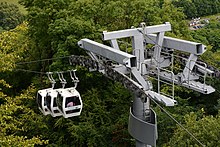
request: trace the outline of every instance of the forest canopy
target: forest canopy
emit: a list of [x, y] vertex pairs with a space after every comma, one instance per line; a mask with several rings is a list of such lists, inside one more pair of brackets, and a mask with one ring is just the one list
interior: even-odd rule
[[[199, 58], [217, 69], [219, 68], [220, 33], [218, 17], [211, 18], [209, 23], [202, 28], [197, 30], [190, 30], [188, 26], [188, 19], [194, 17], [205, 17], [209, 15], [217, 15], [220, 11], [219, 7], [220, 1], [216, 0], [142, 0], [92, 0], [20, 0], [19, 3], [23, 5], [27, 11], [26, 15], [21, 14], [16, 5], [5, 3], [0, 3], [0, 58], [0, 129], [0, 146], [112, 146], [135, 146], [135, 141], [129, 134], [127, 129], [128, 123], [129, 110], [133, 96], [131, 92], [123, 87], [123, 85], [107, 78], [98, 72], [90, 72], [86, 69], [82, 67], [77, 67], [77, 75], [80, 81], [77, 89], [80, 93], [84, 103], [82, 114], [78, 117], [69, 118], [45, 116], [40, 112], [36, 103], [36, 94], [39, 89], [43, 89], [52, 87], [45, 73], [48, 71], [62, 71], [74, 68], [69, 63], [68, 58], [62, 58], [72, 55], [86, 55], [86, 52], [78, 47], [77, 42], [84, 37], [98, 42], [102, 42], [101, 33], [106, 30], [112, 31], [131, 28], [132, 26], [138, 27], [141, 22], [145, 22], [149, 26], [170, 22], [173, 30], [165, 34], [168, 36], [200, 42], [207, 45], [207, 52]], [[220, 101], [219, 97], [220, 83], [219, 79], [208, 78], [208, 82], [215, 87], [217, 92], [208, 95], [204, 95], [182, 87], [176, 86], [176, 98], [178, 102], [177, 106], [170, 108], [165, 108], [169, 113], [195, 136], [199, 140], [207, 146], [220, 146], [219, 135]], [[158, 122], [158, 137], [157, 146], [199, 146], [200, 144], [178, 125], [172, 120], [156, 105], [152, 103], [152, 108], [156, 111]], [[56, 59], [57, 60], [43, 60], [46, 59]], [[165, 92], [168, 88], [163, 87]], [[72, 84], [69, 80], [67, 84]]]

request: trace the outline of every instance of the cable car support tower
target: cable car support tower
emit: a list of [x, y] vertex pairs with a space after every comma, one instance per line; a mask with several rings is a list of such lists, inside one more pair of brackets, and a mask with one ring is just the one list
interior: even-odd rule
[[[91, 59], [73, 55], [70, 59], [70, 63], [73, 65], [82, 65], [91, 69], [95, 69], [102, 73], [113, 80], [121, 82], [123, 85], [134, 93], [134, 97], [132, 105], [130, 109], [129, 124], [128, 129], [130, 134], [136, 141], [136, 147], [152, 146], [156, 146], [156, 141], [158, 137], [157, 130], [157, 124], [156, 113], [150, 108], [150, 99], [161, 103], [167, 106], [174, 106], [178, 103], [174, 98], [174, 84], [177, 84], [204, 94], [209, 94], [215, 91], [215, 89], [205, 83], [206, 76], [214, 73], [208, 69], [206, 64], [197, 61], [198, 56], [202, 54], [206, 51], [206, 47], [203, 44], [179, 39], [164, 36], [166, 31], [171, 31], [171, 24], [167, 22], [165, 24], [150, 26], [146, 26], [143, 22], [140, 27], [110, 32], [104, 31], [101, 38], [106, 41], [110, 41], [111, 47], [88, 39], [82, 39], [78, 42], [78, 46], [86, 50]], [[118, 40], [123, 38], [131, 38], [132, 46], [132, 53], [128, 53], [119, 49]], [[184, 65], [182, 70], [175, 70], [174, 65], [175, 58], [174, 51], [190, 54], [188, 58], [181, 58], [181, 61]], [[171, 88], [171, 94], [169, 95], [161, 92], [161, 84], [163, 83], [168, 84]], [[157, 90], [153, 91], [153, 85], [150, 79], [153, 78], [157, 79]], [[150, 50], [145, 49], [147, 44], [152, 44], [153, 48]]]

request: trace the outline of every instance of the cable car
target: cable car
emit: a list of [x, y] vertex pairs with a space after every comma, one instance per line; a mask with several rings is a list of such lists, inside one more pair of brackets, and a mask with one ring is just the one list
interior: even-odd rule
[[79, 92], [73, 87], [69, 88], [63, 89], [57, 89], [58, 93], [57, 100], [58, 109], [59, 108], [63, 114], [64, 118], [72, 117], [77, 116], [79, 116], [81, 113], [83, 105]]
[[37, 92], [37, 102], [39, 110], [45, 115], [51, 114], [48, 108], [46, 103], [46, 99], [47, 91], [52, 89], [50, 88], [46, 89], [40, 90]]
[[57, 99], [58, 92], [54, 89], [49, 90], [47, 91], [46, 100], [46, 104], [48, 108], [48, 111], [49, 109], [51, 115], [53, 116], [51, 117], [61, 116], [62, 114], [57, 105], [56, 99]]

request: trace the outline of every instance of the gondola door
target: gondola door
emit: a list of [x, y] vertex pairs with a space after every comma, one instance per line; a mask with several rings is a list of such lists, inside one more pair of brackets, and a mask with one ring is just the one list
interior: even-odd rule
[[80, 94], [79, 93], [75, 88], [68, 88], [66, 89], [59, 89], [58, 92], [57, 102], [58, 106], [63, 114], [64, 117], [66, 118], [70, 117], [79, 116], [81, 113], [83, 105]]
[[49, 110], [51, 113], [52, 117], [61, 116], [62, 114], [57, 105], [56, 99], [57, 99], [58, 92], [54, 89], [47, 91], [46, 100], [47, 105]]
[[39, 90], [37, 93], [37, 102], [39, 110], [45, 115], [51, 114], [48, 108], [46, 103], [46, 99], [47, 91], [51, 89], [50, 87], [49, 89], [47, 89]]

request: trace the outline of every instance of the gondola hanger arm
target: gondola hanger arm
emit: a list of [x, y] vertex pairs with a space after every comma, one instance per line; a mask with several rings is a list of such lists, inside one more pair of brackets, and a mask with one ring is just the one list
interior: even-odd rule
[[61, 85], [62, 83], [62, 88], [65, 88], [66, 83], [67, 83], [65, 79], [64, 80], [63, 72], [57, 72]]
[[50, 81], [52, 85], [52, 88], [54, 88], [56, 82], [53, 77], [53, 72], [48, 72], [46, 73], [48, 77], [48, 78]]

